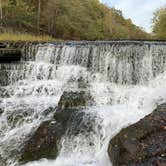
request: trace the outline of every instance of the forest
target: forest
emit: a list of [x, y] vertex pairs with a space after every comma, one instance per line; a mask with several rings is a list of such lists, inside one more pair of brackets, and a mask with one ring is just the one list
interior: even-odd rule
[[36, 34], [44, 35], [48, 35], [54, 38], [76, 40], [100, 40], [123, 39], [149, 39], [153, 38], [160, 39], [166, 39], [166, 8], [159, 9], [155, 12], [153, 22], [153, 26], [154, 34], [149, 34], [144, 31], [143, 28], [137, 26], [133, 24], [131, 19], [125, 19], [121, 11], [114, 8], [110, 8], [107, 6], [99, 2], [99, 0], [34, 0], [0, 0], [0, 32], [16, 32]]
[[164, 7], [163, 7], [157, 10], [154, 14], [153, 23], [154, 23], [153, 26], [153, 31], [156, 38], [161, 39], [166, 39], [166, 6]]

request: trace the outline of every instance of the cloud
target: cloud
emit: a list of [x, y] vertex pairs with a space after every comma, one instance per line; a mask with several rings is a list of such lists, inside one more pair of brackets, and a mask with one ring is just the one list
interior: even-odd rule
[[162, 6], [166, 5], [166, 0], [100, 0], [104, 3], [107, 3], [108, 5], [113, 6], [117, 9], [118, 9], [122, 10], [123, 14], [125, 17], [126, 18], [131, 18], [133, 22], [134, 23], [139, 26], [143, 27], [146, 31], [150, 32], [152, 30], [151, 27], [152, 23], [153, 13], [156, 9]]

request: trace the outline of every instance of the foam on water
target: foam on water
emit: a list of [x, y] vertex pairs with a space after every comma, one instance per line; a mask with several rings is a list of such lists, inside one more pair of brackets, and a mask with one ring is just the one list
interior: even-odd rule
[[[0, 108], [4, 110], [0, 117], [0, 156], [8, 159], [8, 166], [13, 166], [17, 165], [16, 159], [12, 155], [17, 153], [21, 147], [23, 142], [27, 141], [29, 137], [43, 121], [51, 119], [55, 111], [47, 113], [46, 111], [49, 107], [55, 108], [60, 98], [64, 91], [79, 91], [84, 90], [90, 92], [94, 100], [94, 106], [86, 108], [71, 118], [67, 131], [61, 141], [61, 147], [59, 157], [55, 160], [50, 160], [44, 159], [25, 164], [25, 166], [112, 166], [107, 153], [108, 145], [111, 138], [115, 135], [123, 128], [136, 122], [153, 111], [157, 105], [166, 102], [166, 74], [165, 69], [166, 45], [159, 46], [153, 45], [136, 46], [131, 44], [122, 46], [112, 45], [92, 46], [88, 45], [84, 46], [56, 45], [44, 45], [38, 49], [35, 61], [26, 62], [12, 66], [8, 65], [1, 66], [8, 74], [8, 86], [0, 87], [2, 90], [0, 101]], [[75, 120], [80, 117], [79, 113], [85, 113], [78, 126], [75, 125]], [[72, 133], [79, 131], [76, 136]]]
[[[106, 83], [92, 83], [94, 96], [98, 102], [96, 106], [83, 111], [89, 114], [96, 119], [95, 125], [100, 123], [101, 128], [96, 130], [96, 136], [93, 135], [93, 142], [95, 145], [95, 147], [91, 146], [87, 146], [88, 138], [83, 135], [79, 135], [69, 141], [62, 142], [68, 144], [62, 146], [67, 148], [65, 149], [62, 148], [61, 152], [59, 156], [56, 160], [52, 161], [44, 159], [40, 161], [36, 161], [31, 163], [26, 164], [26, 166], [88, 166], [107, 166], [111, 165], [107, 152], [109, 140], [118, 133], [121, 129], [130, 125], [136, 122], [153, 111], [157, 105], [162, 103], [166, 101], [166, 90], [165, 92], [166, 84], [165, 85], [166, 77], [166, 73], [159, 75], [156, 79], [151, 81], [145, 86], [119, 86], [114, 84]], [[70, 146], [74, 147], [66, 154], [66, 152]], [[68, 139], [67, 134], [64, 140]], [[108, 104], [111, 102], [112, 104]], [[114, 100], [113, 102], [112, 97]]]

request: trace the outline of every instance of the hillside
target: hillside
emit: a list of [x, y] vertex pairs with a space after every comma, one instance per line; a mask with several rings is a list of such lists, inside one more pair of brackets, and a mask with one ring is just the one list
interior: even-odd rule
[[109, 8], [97, 0], [34, 0], [2, 0], [1, 17], [1, 32], [7, 31], [13, 32], [17, 32], [37, 34], [43, 35], [44, 34], [49, 35], [55, 38], [67, 39], [84, 40], [99, 40], [122, 39], [140, 39], [149, 38], [149, 35], [142, 30], [141, 28], [134, 25], [130, 19], [125, 19], [122, 14], [122, 12], [113, 8]]

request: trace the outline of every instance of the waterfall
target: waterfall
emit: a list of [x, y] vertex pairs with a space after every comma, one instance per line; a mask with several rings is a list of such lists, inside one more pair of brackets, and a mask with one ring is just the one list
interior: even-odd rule
[[[26, 164], [26, 166], [110, 166], [111, 162], [107, 154], [108, 144], [111, 138], [115, 135], [123, 128], [136, 122], [148, 114], [152, 112], [157, 105], [166, 101], [166, 94], [165, 90], [166, 86], [166, 42], [153, 42], [115, 41], [113, 42], [72, 42], [46, 43], [35, 45], [32, 44], [28, 47], [25, 46], [21, 49], [26, 49], [26, 54], [24, 54], [21, 62], [10, 64], [0, 64], [0, 158], [7, 159], [7, 166], [14, 166], [18, 165], [14, 154], [19, 153], [22, 146], [35, 131], [42, 122], [51, 119], [55, 112], [45, 112], [49, 107], [56, 108], [61, 97], [64, 91], [86, 91], [91, 94], [94, 99], [94, 106], [88, 106], [76, 114], [70, 119], [70, 123], [67, 131], [61, 141], [61, 146], [60, 153], [57, 159], [52, 161], [44, 159]], [[86, 86], [80, 86], [79, 81], [81, 78], [86, 84]], [[79, 124], [75, 123], [82, 113], [84, 118], [79, 119]], [[90, 128], [91, 132], [87, 129]]]

